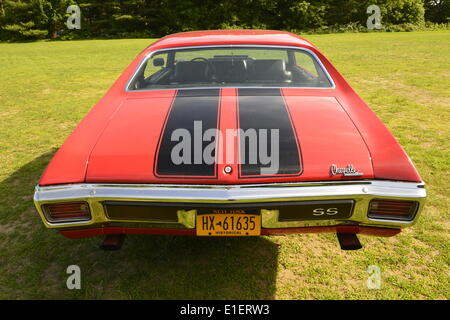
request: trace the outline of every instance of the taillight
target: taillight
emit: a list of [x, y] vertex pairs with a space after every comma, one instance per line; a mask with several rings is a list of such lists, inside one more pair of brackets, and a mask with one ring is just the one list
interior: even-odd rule
[[71, 202], [69, 203], [60, 203], [44, 204], [42, 207], [44, 213], [46, 217], [49, 222], [70, 222], [85, 221], [90, 219], [91, 217], [89, 206], [88, 202]]
[[368, 214], [369, 218], [383, 219], [390, 220], [408, 220], [408, 221], [413, 219], [417, 211], [419, 203], [415, 201], [396, 200], [378, 199], [373, 199], [369, 205], [369, 209]]

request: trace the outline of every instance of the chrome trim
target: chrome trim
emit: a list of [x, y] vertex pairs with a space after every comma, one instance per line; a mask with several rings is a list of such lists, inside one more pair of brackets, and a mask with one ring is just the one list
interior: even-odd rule
[[[124, 91], [127, 92], [139, 92], [160, 91], [175, 90], [206, 89], [229, 88], [264, 88], [271, 89], [275, 88], [298, 89], [335, 89], [336, 87], [335, 82], [317, 55], [311, 50], [303, 47], [291, 46], [263, 45], [206, 45], [202, 46], [191, 46], [167, 48], [155, 50], [148, 53], [145, 56], [134, 71], [131, 77], [126, 84]], [[168, 51], [184, 49], [218, 48], [232, 48], [235, 47], [241, 47], [270, 48], [293, 49], [307, 51], [318, 63], [331, 84], [331, 87], [287, 87], [279, 86], [275, 87], [263, 86], [222, 86], [200, 87], [191, 87], [169, 88], [164, 88], [141, 90], [129, 90], [130, 85], [145, 62], [155, 54], [162, 51]]]
[[[341, 220], [318, 220], [279, 222], [276, 210], [262, 210], [262, 227], [269, 228], [333, 225], [339, 223], [358, 224], [366, 226], [401, 228], [413, 225], [417, 220], [425, 202], [426, 194], [424, 183], [418, 183], [371, 180], [355, 180], [351, 181], [330, 181], [269, 184], [229, 185], [177, 185], [145, 184], [73, 184], [49, 186], [36, 186], [34, 201], [37, 209], [45, 225], [49, 228], [56, 228], [61, 229], [69, 227], [96, 225], [114, 222], [119, 223], [128, 223], [137, 221], [107, 219], [102, 202], [106, 200], [171, 202], [188, 203], [219, 203], [223, 204], [240, 203], [255, 203], [312, 200], [345, 199], [355, 199], [355, 205], [353, 214], [349, 219]], [[367, 213], [370, 200], [376, 198], [410, 200], [419, 201], [418, 211], [412, 221], [406, 221], [375, 219], [368, 218]], [[92, 217], [91, 221], [70, 223], [52, 223], [46, 220], [41, 208], [42, 204], [75, 200], [85, 201], [89, 203]], [[194, 228], [196, 210], [178, 210], [178, 225], [182, 225], [186, 228]], [[167, 222], [146, 220], [141, 223], [152, 223], [171, 224]]]

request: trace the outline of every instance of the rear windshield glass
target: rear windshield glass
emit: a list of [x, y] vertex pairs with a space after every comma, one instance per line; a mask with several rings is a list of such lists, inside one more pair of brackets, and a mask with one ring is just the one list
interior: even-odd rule
[[332, 86], [331, 81], [315, 57], [307, 51], [299, 49], [264, 47], [220, 47], [216, 48], [201, 48], [158, 51], [145, 61], [136, 73], [129, 85], [128, 90], [144, 90], [170, 88], [213, 87], [320, 87], [327, 88]]

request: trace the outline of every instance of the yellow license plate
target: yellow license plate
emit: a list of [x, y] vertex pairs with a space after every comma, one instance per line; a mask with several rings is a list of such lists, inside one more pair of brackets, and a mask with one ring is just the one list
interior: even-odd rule
[[214, 213], [210, 214], [198, 214], [196, 220], [196, 226], [197, 236], [259, 236], [261, 233], [261, 216], [253, 214], [217, 214]]

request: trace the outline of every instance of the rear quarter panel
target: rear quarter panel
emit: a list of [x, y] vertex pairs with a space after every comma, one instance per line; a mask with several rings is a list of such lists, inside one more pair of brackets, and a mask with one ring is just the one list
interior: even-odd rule
[[368, 148], [371, 156], [374, 176], [375, 179], [398, 180], [416, 182], [421, 182], [422, 180], [417, 170], [409, 157], [401, 146], [392, 134], [377, 116], [363, 100], [359, 96], [326, 57], [315, 48], [314, 51], [320, 59], [334, 80], [336, 85], [336, 95], [337, 99], [358, 129]]

